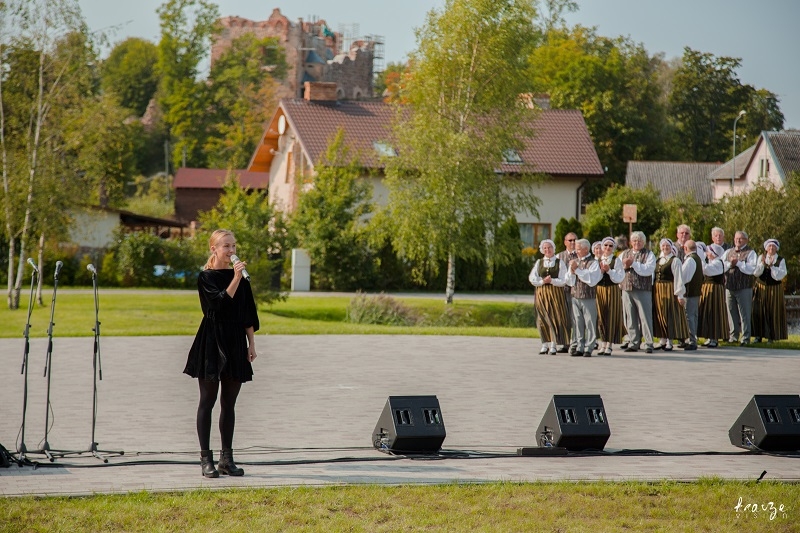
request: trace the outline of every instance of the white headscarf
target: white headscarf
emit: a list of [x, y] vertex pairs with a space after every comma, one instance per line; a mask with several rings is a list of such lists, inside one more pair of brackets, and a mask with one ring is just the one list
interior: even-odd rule
[[770, 238], [765, 241], [763, 245], [765, 251], [766, 251], [769, 244], [773, 244], [775, 245], [777, 250], [780, 250], [780, 244], [778, 240], [773, 238]]
[[711, 244], [706, 247], [714, 254], [716, 258], [721, 258], [724, 254], [725, 252], [722, 246], [718, 244], [714, 243]]
[[676, 256], [677, 256], [677, 249], [674, 243], [668, 238], [663, 238], [659, 243], [659, 250], [661, 247], [665, 242], [669, 244], [671, 249], [671, 255]]

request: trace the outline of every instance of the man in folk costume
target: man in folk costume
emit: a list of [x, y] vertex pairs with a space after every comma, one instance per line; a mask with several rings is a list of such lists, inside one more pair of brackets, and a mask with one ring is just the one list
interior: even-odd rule
[[691, 239], [692, 235], [691, 233], [691, 229], [687, 224], [682, 224], [677, 227], [676, 234], [676, 238], [675, 245], [677, 249], [676, 257], [682, 262], [685, 258], [686, 254], [684, 248], [687, 241]]
[[645, 248], [646, 238], [643, 232], [636, 231], [631, 234], [630, 242], [631, 248], [623, 252], [620, 257], [626, 275], [620, 285], [629, 343], [624, 352], [634, 352], [639, 351], [643, 336], [646, 346], [645, 353], [653, 353], [653, 276], [656, 266], [656, 259], [654, 254]]
[[682, 276], [685, 286], [685, 309], [689, 332], [689, 337], [683, 347], [684, 350], [692, 351], [697, 349], [697, 340], [699, 309], [699, 305], [704, 277], [701, 258], [698, 253], [705, 255], [705, 243], [697, 243], [690, 239], [684, 243], [685, 258], [682, 265]]
[[576, 244], [578, 258], [570, 262], [567, 277], [567, 283], [571, 288], [573, 324], [573, 328], [576, 338], [576, 348], [570, 348], [570, 355], [575, 356], [591, 357], [593, 348], [596, 342], [597, 322], [596, 287], [602, 276], [598, 261], [592, 255], [589, 241], [585, 239], [579, 239]]
[[[559, 261], [565, 265], [569, 265], [571, 261], [577, 259], [576, 245], [577, 237], [575, 233], [571, 232], [565, 235], [564, 240], [565, 250], [556, 254]], [[565, 353], [569, 350], [574, 350], [576, 344], [576, 340], [571, 311], [570, 310], [568, 318], [568, 329], [570, 341], [569, 348], [565, 345], [559, 345], [556, 350], [560, 353]], [[566, 301], [567, 309], [571, 310], [571, 288], [565, 284], [564, 290]]]
[[730, 244], [725, 242], [725, 233], [723, 229], [718, 227], [714, 227], [711, 231], [711, 235], [712, 243], [718, 245], [722, 247], [723, 251], [726, 251], [731, 248]]
[[749, 236], [743, 231], [736, 231], [734, 239], [734, 248], [728, 250], [723, 261], [725, 272], [725, 283], [727, 294], [727, 304], [730, 321], [730, 329], [729, 342], [736, 343], [742, 333], [741, 342], [742, 346], [749, 344], [751, 336], [751, 321], [753, 297], [754, 274], [757, 264], [757, 254], [748, 246]]

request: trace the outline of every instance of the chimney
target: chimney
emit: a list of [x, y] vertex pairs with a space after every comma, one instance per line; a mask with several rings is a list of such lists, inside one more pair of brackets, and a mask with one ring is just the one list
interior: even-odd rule
[[337, 83], [333, 82], [304, 82], [304, 99], [310, 101], [322, 101], [337, 102]]

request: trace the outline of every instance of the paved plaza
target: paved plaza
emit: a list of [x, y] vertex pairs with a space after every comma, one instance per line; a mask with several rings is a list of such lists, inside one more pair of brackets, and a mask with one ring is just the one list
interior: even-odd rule
[[[270, 336], [258, 336], [254, 381], [244, 385], [237, 405], [236, 458], [247, 474], [240, 478], [203, 479], [200, 472], [195, 425], [197, 382], [181, 373], [193, 337], [110, 337], [101, 339], [102, 381], [98, 381], [98, 411], [95, 436], [101, 450], [125, 452], [103, 463], [89, 454], [67, 455], [50, 464], [42, 453], [28, 455], [43, 466], [0, 468], [0, 495], [70, 495], [231, 487], [261, 487], [363, 483], [385, 484], [549, 480], [690, 480], [709, 475], [732, 479], [756, 479], [766, 470], [765, 479], [800, 480], [800, 459], [743, 453], [729, 443], [728, 430], [754, 394], [798, 394], [800, 390], [800, 352], [736, 347], [645, 354], [616, 352], [610, 357], [581, 358], [539, 355], [538, 339], [425, 336]], [[605, 451], [645, 449], [667, 452], [699, 452], [691, 455], [612, 455], [588, 457], [517, 457], [516, 448], [535, 445], [535, 431], [553, 394], [601, 394], [612, 433]], [[53, 338], [49, 443], [52, 450], [82, 451], [90, 448], [92, 426], [93, 338]], [[430, 395], [438, 396], [447, 432], [444, 450], [479, 452], [466, 459], [423, 460], [391, 457], [371, 449], [371, 433], [389, 395]], [[20, 373], [24, 339], [0, 339], [0, 443], [13, 452], [19, 448], [24, 379]], [[47, 380], [42, 375], [48, 339], [31, 339], [25, 442], [28, 451], [43, 448]], [[216, 426], [212, 433], [212, 445], [220, 446]]]

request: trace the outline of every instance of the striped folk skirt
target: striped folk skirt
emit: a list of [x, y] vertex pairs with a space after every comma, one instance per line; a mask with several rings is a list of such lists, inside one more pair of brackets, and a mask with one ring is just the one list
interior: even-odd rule
[[688, 325], [684, 308], [679, 304], [677, 299], [674, 295], [674, 285], [672, 281], [660, 281], [655, 283], [654, 288], [653, 317], [654, 328], [653, 335], [662, 339], [676, 339], [683, 340], [689, 337]]
[[756, 279], [753, 290], [752, 333], [754, 337], [761, 337], [771, 340], [788, 339], [788, 333], [784, 293], [782, 284], [768, 285]]
[[705, 282], [702, 286], [698, 314], [698, 327], [697, 336], [713, 340], [727, 339], [729, 335], [729, 327], [728, 312], [726, 304], [726, 298], [724, 285], [720, 283]]
[[535, 297], [535, 306], [537, 313], [537, 323], [542, 343], [554, 342], [558, 345], [569, 345], [569, 317], [571, 312], [567, 308], [565, 295], [563, 287], [557, 287], [547, 284], [536, 288]]
[[617, 284], [605, 286], [598, 285], [596, 288], [596, 297], [598, 316], [598, 337], [601, 342], [610, 342], [614, 344], [619, 344], [623, 335], [625, 335], [622, 307], [622, 292]]

